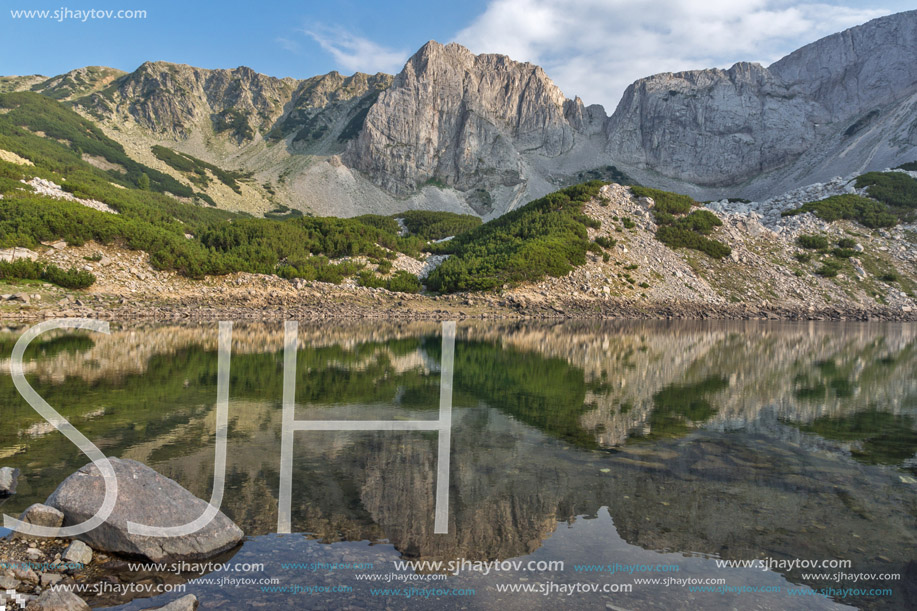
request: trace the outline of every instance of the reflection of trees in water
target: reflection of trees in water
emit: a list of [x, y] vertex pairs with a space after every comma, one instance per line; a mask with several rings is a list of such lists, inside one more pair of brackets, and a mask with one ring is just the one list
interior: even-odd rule
[[[917, 454], [917, 427], [913, 418], [901, 415], [896, 415], [874, 409], [868, 410], [838, 417], [821, 417], [808, 424], [795, 424], [800, 430], [818, 435], [823, 438], [847, 443], [854, 458], [866, 464], [900, 465]], [[910, 467], [917, 475], [917, 462]]]
[[[456, 350], [455, 406], [462, 407], [484, 403], [550, 435], [584, 448], [619, 447], [630, 437], [647, 440], [687, 434], [708, 422], [754, 421], [763, 407], [776, 410], [779, 418], [817, 436], [827, 423], [865, 409], [896, 415], [870, 428], [876, 417], [852, 419], [841, 438], [827, 433], [821, 437], [840, 442], [868, 463], [875, 453], [900, 462], [917, 452], [912, 436], [917, 386], [911, 375], [915, 358], [914, 329], [840, 325], [724, 326], [642, 324], [629, 327], [573, 323], [566, 325], [467, 326]], [[215, 398], [216, 360], [210, 329], [171, 328], [140, 330], [129, 343], [121, 330], [122, 348], [129, 354], [150, 335], [150, 343], [163, 348], [145, 360], [141, 372], [98, 377], [116, 359], [108, 336], [54, 335], [35, 345], [30, 354], [64, 372], [79, 361], [86, 376], [30, 376], [42, 395], [93, 438], [103, 438], [114, 453], [166, 438], [147, 458], [163, 462], [206, 440], [211, 422], [200, 419]], [[439, 342], [430, 324], [416, 327], [420, 334], [411, 336], [409, 324], [380, 330], [339, 332], [306, 328], [301, 335], [326, 343], [304, 347], [297, 361], [297, 401], [304, 405], [395, 405], [411, 409], [434, 409], [438, 403]], [[274, 348], [279, 328], [247, 326], [233, 332], [241, 346], [231, 363], [231, 395], [235, 401], [277, 401], [282, 394], [282, 351], [253, 351], [259, 340]], [[78, 469], [84, 459], [57, 435], [41, 435], [40, 419], [19, 397], [8, 376], [0, 375], [0, 396], [9, 426], [0, 431], [0, 455], [29, 447], [29, 459], [57, 463], [59, 471]], [[168, 349], [167, 335], [174, 329], [178, 348]], [[237, 418], [230, 435], [247, 435]], [[37, 438], [21, 438], [24, 430], [36, 430]], [[11, 347], [14, 337], [6, 334], [0, 344]], [[188, 343], [197, 336], [202, 344]]]
[[713, 376], [697, 383], [669, 385], [653, 395], [653, 409], [647, 420], [648, 434], [634, 434], [634, 438], [650, 440], [666, 437], [678, 437], [688, 434], [694, 427], [705, 422], [717, 414], [718, 410], [710, 402], [709, 398], [730, 386], [728, 380], [721, 376]]

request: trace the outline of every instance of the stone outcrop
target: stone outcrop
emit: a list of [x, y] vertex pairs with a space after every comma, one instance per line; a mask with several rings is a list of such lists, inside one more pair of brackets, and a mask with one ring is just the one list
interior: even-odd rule
[[0, 249], [0, 261], [11, 262], [20, 259], [36, 260], [38, 257], [38, 253], [28, 249], [20, 247], [15, 247], [7, 249]]
[[[118, 494], [114, 511], [103, 524], [78, 538], [96, 550], [133, 555], [143, 555], [155, 563], [168, 559], [198, 559], [210, 557], [235, 546], [243, 537], [242, 531], [221, 512], [204, 528], [190, 535], [174, 537], [150, 537], [128, 533], [127, 521], [145, 525], [164, 527], [183, 525], [193, 521], [204, 513], [207, 503], [196, 497], [177, 483], [136, 461], [111, 458], [111, 462], [118, 478]], [[66, 526], [80, 523], [93, 516], [101, 505], [105, 494], [104, 479], [95, 465], [90, 463], [66, 479], [47, 500], [47, 504], [58, 509], [64, 514]]]

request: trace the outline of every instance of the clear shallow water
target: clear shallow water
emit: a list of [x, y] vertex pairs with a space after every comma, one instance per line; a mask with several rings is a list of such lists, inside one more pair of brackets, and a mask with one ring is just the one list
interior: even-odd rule
[[[276, 535], [283, 375], [282, 328], [235, 325], [231, 367], [229, 452], [224, 510], [249, 536], [228, 562], [264, 563], [263, 571], [209, 572], [210, 583], [188, 583], [205, 608], [289, 608], [622, 608], [915, 608], [917, 596], [917, 325], [710, 323], [459, 325], [456, 345], [448, 535], [433, 534], [437, 434], [428, 432], [296, 432], [291, 535]], [[180, 327], [114, 327], [111, 334], [49, 334], [28, 354], [27, 375], [37, 391], [109, 455], [142, 461], [208, 499], [213, 475], [217, 356], [215, 323]], [[440, 327], [436, 324], [300, 327], [296, 419], [436, 419], [439, 402]], [[0, 464], [23, 470], [18, 493], [0, 507], [11, 515], [44, 498], [87, 459], [20, 399], [8, 375], [8, 358], [18, 332], [0, 333]], [[461, 561], [563, 562], [563, 570], [468, 570], [440, 581], [443, 571], [396, 569], [396, 561]], [[721, 567], [717, 561], [767, 559], [778, 563], [773, 570]], [[786, 568], [793, 560], [850, 560], [846, 568]], [[194, 575], [126, 574], [127, 581], [183, 581]], [[271, 592], [261, 584], [226, 585], [228, 579], [278, 579]], [[154, 606], [150, 600], [133, 600], [128, 610]], [[613, 590], [632, 585], [632, 591], [585, 592], [593, 586]], [[504, 591], [513, 588], [550, 589], [550, 593]], [[606, 566], [617, 563], [631, 568], [612, 573]], [[110, 596], [94, 601], [99, 604], [125, 602]], [[637, 581], [670, 578], [669, 585]], [[830, 598], [811, 594], [832, 587]], [[307, 592], [277, 591], [297, 586]]]

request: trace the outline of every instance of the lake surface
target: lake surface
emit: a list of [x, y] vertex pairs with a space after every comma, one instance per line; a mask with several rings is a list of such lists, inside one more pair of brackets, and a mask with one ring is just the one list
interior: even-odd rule
[[[444, 609], [751, 609], [917, 609], [917, 326], [904, 324], [806, 323], [524, 323], [505, 325], [461, 322], [455, 344], [447, 534], [434, 534], [438, 433], [429, 431], [302, 431], [295, 433], [290, 534], [277, 534], [284, 363], [282, 326], [235, 324], [232, 347], [226, 491], [222, 508], [248, 535], [244, 544], [221, 559], [234, 566], [206, 573], [119, 572], [122, 581], [181, 583], [201, 600], [201, 608]], [[217, 324], [181, 326], [117, 326], [110, 333], [52, 332], [39, 338], [27, 353], [26, 376], [37, 391], [108, 455], [141, 461], [209, 500], [213, 478], [217, 385]], [[439, 417], [442, 329], [437, 323], [301, 325], [297, 338], [296, 420], [421, 420]], [[12, 515], [45, 498], [88, 459], [25, 404], [9, 377], [9, 358], [20, 328], [0, 330], [0, 465], [22, 469], [19, 491], [0, 507]], [[140, 610], [179, 597], [171, 593], [152, 600], [99, 596], [92, 604]], [[439, 566], [399, 567], [403, 561], [455, 563]], [[726, 561], [759, 561], [756, 566], [725, 566]], [[828, 562], [831, 568], [799, 566], [802, 561]]]

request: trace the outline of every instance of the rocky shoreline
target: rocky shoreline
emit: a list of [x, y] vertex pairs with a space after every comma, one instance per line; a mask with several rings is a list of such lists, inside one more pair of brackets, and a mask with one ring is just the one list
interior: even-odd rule
[[[116, 502], [111, 513], [101, 525], [69, 540], [60, 529], [82, 523], [91, 518], [102, 504], [107, 484], [95, 464], [89, 463], [66, 479], [45, 502], [31, 505], [18, 518], [29, 527], [41, 527], [48, 530], [49, 536], [13, 531], [0, 539], [0, 608], [9, 608], [10, 603], [29, 611], [89, 611], [88, 601], [106, 606], [180, 590], [174, 587], [188, 580], [179, 573], [145, 573], [128, 563], [131, 559], [160, 563], [213, 558], [237, 547], [245, 534], [220, 511], [207, 525], [192, 533], [164, 538], [132, 533], [128, 527], [129, 522], [159, 526], [187, 524], [203, 514], [207, 504], [176, 483], [139, 462], [109, 458], [119, 484]], [[189, 594], [152, 609], [171, 611], [194, 611], [198, 605], [197, 597]]]
[[717, 305], [705, 303], [664, 303], [565, 301], [529, 307], [511, 299], [482, 299], [478, 297], [474, 306], [431, 298], [396, 300], [372, 306], [356, 303], [310, 303], [249, 306], [229, 303], [159, 304], [155, 303], [59, 308], [22, 309], [2, 314], [5, 320], [27, 322], [53, 318], [86, 318], [109, 320], [173, 321], [248, 320], [273, 321], [292, 319], [313, 321], [322, 320], [488, 320], [608, 320], [619, 319], [642, 320], [747, 320], [903, 322], [917, 321], [917, 312], [882, 307], [862, 308], [834, 307], [813, 309], [788, 306], [737, 304]]
[[799, 321], [917, 321], [917, 311], [876, 305], [869, 307], [831, 306], [819, 308], [772, 304], [717, 304], [694, 302], [647, 302], [626, 300], [561, 299], [533, 303], [517, 296], [484, 295], [444, 296], [400, 295], [386, 291], [356, 288], [350, 297], [332, 289], [326, 297], [319, 295], [294, 300], [268, 296], [219, 300], [187, 299], [180, 303], [154, 301], [80, 300], [62, 306], [48, 303], [21, 303], [18, 307], [3, 312], [4, 320], [29, 322], [45, 319], [78, 317], [106, 320], [172, 321], [179, 320], [254, 320], [273, 321], [289, 319], [304, 320], [457, 320], [474, 319], [523, 320], [598, 320], [621, 319], [644, 320], [776, 320]]

